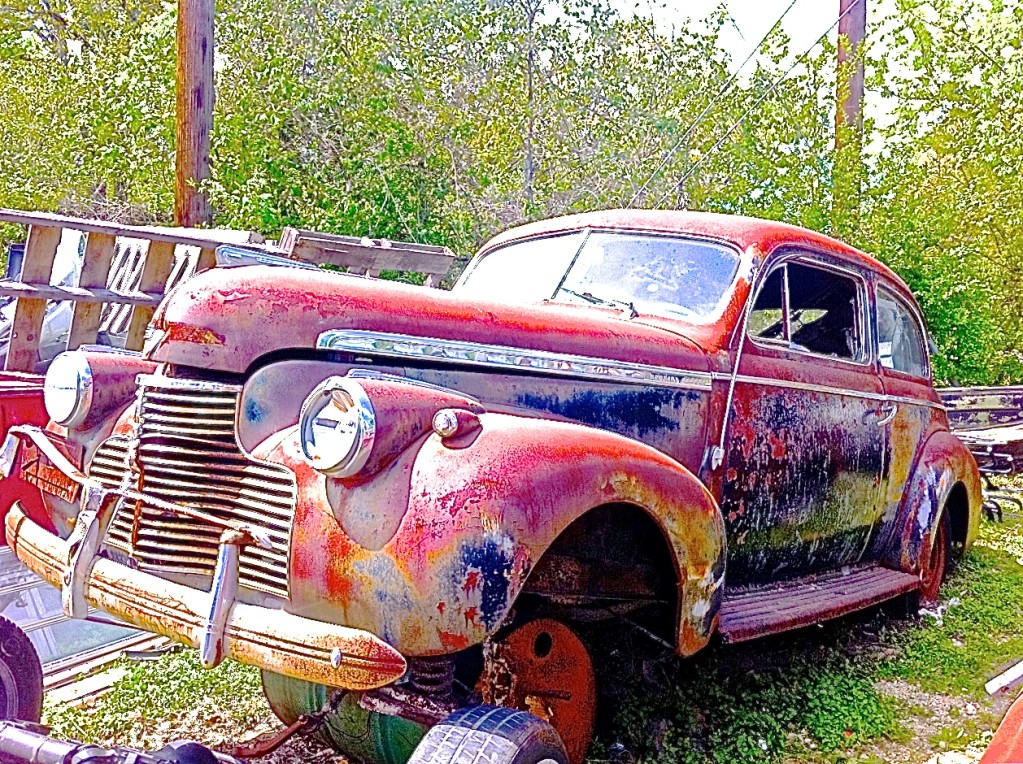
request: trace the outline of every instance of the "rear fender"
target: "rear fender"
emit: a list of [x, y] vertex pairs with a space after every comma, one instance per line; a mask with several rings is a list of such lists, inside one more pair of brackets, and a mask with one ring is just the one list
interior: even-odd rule
[[572, 522], [597, 506], [628, 503], [644, 509], [659, 526], [672, 551], [679, 582], [678, 653], [689, 655], [705, 645], [716, 625], [724, 573], [725, 537], [722, 516], [711, 495], [690, 472], [666, 455], [634, 440], [581, 425], [496, 414], [481, 414], [481, 430], [456, 446], [432, 433], [415, 442], [386, 469], [361, 484], [328, 479], [313, 470], [302, 457], [294, 429], [259, 448], [265, 457], [294, 469], [299, 487], [291, 555], [291, 608], [300, 614], [371, 630], [409, 656], [450, 652], [481, 642], [501, 626], [536, 561]]
[[912, 573], [918, 573], [933, 544], [936, 529], [948, 502], [949, 495], [958, 483], [965, 487], [968, 503], [968, 513], [964, 537], [964, 551], [973, 543], [978, 533], [982, 500], [979, 473], [973, 456], [957, 437], [946, 431], [940, 431], [928, 438], [920, 453], [914, 473], [906, 486], [898, 517], [893, 527], [893, 536], [884, 560], [891, 567]]

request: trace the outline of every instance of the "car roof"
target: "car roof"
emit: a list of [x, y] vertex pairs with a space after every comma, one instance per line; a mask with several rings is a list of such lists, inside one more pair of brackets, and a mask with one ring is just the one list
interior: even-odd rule
[[714, 238], [730, 242], [744, 250], [754, 247], [764, 256], [779, 246], [789, 244], [829, 252], [878, 272], [901, 288], [907, 296], [912, 296], [905, 282], [887, 266], [872, 256], [829, 236], [796, 226], [780, 222], [736, 215], [672, 210], [615, 209], [563, 216], [526, 224], [505, 231], [488, 242], [482, 251], [525, 238], [588, 228], [618, 229], [671, 234], [689, 234]]

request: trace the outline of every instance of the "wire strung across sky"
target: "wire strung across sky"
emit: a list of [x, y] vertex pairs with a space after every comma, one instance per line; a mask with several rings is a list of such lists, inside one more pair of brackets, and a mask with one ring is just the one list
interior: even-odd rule
[[627, 207], [632, 207], [640, 196], [668, 164], [678, 149], [700, 124], [703, 120], [724, 96], [728, 95], [732, 84], [738, 80], [741, 73], [771, 35], [782, 23], [798, 0], [792, 0], [763, 37], [753, 48], [736, 70], [724, 83], [714, 96], [697, 117], [668, 151], [657, 168], [632, 196]]
[[[811, 52], [828, 37], [841, 21], [848, 14], [858, 5], [861, 0], [854, 0], [845, 10], [792, 64], [784, 73], [771, 84], [761, 97], [756, 100], [700, 158], [674, 185], [674, 189], [681, 187], [707, 160], [759, 107], [777, 89], [799, 64], [804, 62]], [[671, 195], [672, 191], [668, 191], [660, 197], [654, 207], [658, 206]], [[659, 173], [661, 168], [654, 173]]]
[[699, 124], [720, 100], [727, 95], [732, 85], [737, 79], [742, 70], [757, 53], [769, 37], [782, 22], [798, 0], [792, 0], [783, 12], [765, 34], [758, 44], [752, 48], [750, 52], [740, 65], [726, 81], [709, 103], [697, 116], [663, 158], [660, 164], [636, 192], [626, 207], [631, 208], [649, 185], [662, 171], [678, 149], [691, 135]]

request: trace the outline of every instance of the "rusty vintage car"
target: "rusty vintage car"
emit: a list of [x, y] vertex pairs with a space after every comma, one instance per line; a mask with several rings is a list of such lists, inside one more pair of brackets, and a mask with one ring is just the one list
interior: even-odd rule
[[255, 266], [213, 269], [178, 286], [159, 307], [143, 354], [84, 349], [59, 355], [47, 374], [48, 428], [16, 427], [3, 449], [3, 469], [45, 487], [52, 526], [43, 528], [15, 506], [6, 519], [7, 541], [26, 565], [62, 589], [66, 611], [87, 618], [98, 609], [198, 648], [206, 667], [230, 658], [262, 668], [268, 701], [287, 724], [325, 708], [320, 733], [343, 751], [378, 761], [581, 761], [593, 734], [596, 692], [593, 665], [576, 623], [625, 617], [689, 657], [716, 636], [735, 642], [811, 624], [908, 593], [932, 600], [949, 565], [976, 537], [981, 499], [975, 460], [954, 436], [932, 383], [924, 323], [906, 284], [877, 260], [826, 236], [770, 221], [685, 212], [607, 211], [528, 224], [500, 235], [480, 251], [450, 293], [306, 268]]

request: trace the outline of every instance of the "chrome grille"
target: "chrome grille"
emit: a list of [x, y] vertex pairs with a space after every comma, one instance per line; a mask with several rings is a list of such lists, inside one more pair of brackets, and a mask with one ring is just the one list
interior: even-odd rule
[[[216, 516], [253, 525], [266, 531], [272, 542], [271, 550], [248, 546], [240, 554], [240, 586], [288, 597], [287, 565], [291, 525], [296, 499], [295, 476], [286, 468], [252, 460], [242, 453], [233, 434], [240, 387], [150, 377], [143, 378], [136, 459], [142, 475], [142, 491], [147, 495], [197, 508]], [[132, 544], [135, 503], [122, 501], [116, 510], [107, 539], [108, 545], [128, 554], [145, 570], [212, 576], [215, 566], [220, 532], [215, 526], [141, 505], [136, 542]], [[90, 475], [108, 488], [121, 485], [128, 474], [128, 485], [136, 485], [128, 463], [131, 446], [127, 437], [113, 436], [99, 447], [90, 467]]]

